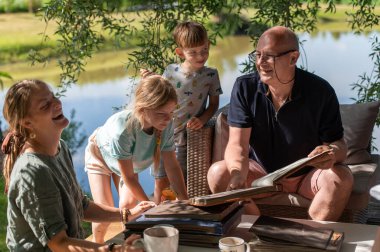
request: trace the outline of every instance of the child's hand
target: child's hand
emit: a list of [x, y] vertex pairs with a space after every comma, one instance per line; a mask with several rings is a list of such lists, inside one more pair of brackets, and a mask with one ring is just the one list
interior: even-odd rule
[[203, 125], [202, 121], [198, 118], [196, 117], [194, 117], [190, 119], [187, 124], [187, 127], [191, 129], [197, 130], [202, 128], [203, 126]]
[[151, 208], [156, 206], [156, 204], [154, 202], [150, 201], [143, 201], [138, 204], [138, 205], [131, 209], [130, 208], [131, 215], [137, 215], [142, 213]]
[[147, 69], [142, 69], [141, 67], [140, 72], [140, 74], [142, 77], [143, 78], [153, 75], [155, 75], [157, 74]]

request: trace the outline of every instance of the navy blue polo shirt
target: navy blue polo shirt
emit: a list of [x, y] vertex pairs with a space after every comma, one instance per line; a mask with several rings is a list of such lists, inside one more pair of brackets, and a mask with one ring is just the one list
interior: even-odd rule
[[250, 144], [252, 151], [250, 157], [264, 167], [268, 173], [272, 172], [308, 155], [315, 147], [325, 142], [329, 143], [343, 138], [343, 130], [338, 101], [334, 90], [327, 81], [313, 74], [297, 68], [290, 99], [276, 112], [270, 97], [267, 96], [268, 86], [261, 82], [257, 72], [239, 77], [236, 81], [232, 91], [228, 116], [228, 124], [233, 127], [244, 128], [251, 128]]

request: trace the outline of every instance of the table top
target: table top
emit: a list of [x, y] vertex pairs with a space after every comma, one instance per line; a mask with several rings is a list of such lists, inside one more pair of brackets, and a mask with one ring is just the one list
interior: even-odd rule
[[[380, 251], [380, 230], [379, 226], [350, 223], [329, 222], [295, 219], [292, 220], [312, 226], [317, 227], [330, 228], [345, 233], [345, 238], [341, 252], [376, 252]], [[248, 232], [248, 230], [259, 216], [249, 215], [243, 215], [241, 222], [235, 230], [234, 229], [233, 235], [241, 237], [248, 241], [252, 238], [252, 234]], [[122, 225], [119, 223], [112, 223], [108, 230], [105, 239], [119, 244], [123, 242]], [[205, 248], [186, 246], [179, 246], [179, 252], [213, 252], [220, 251], [217, 249]], [[91, 241], [91, 236], [86, 239]]]

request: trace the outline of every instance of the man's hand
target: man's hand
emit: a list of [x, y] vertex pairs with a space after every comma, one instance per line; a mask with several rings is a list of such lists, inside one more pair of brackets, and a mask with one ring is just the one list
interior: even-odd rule
[[232, 170], [231, 173], [231, 178], [226, 190], [228, 191], [238, 189], [245, 188], [246, 186], [246, 180], [247, 178], [243, 176], [239, 170]]
[[200, 118], [194, 117], [190, 119], [187, 124], [187, 127], [191, 129], [197, 130], [202, 128], [203, 126], [203, 122], [199, 119]]
[[131, 209], [130, 210], [131, 214], [133, 215], [137, 215], [142, 213], [151, 208], [156, 206], [156, 204], [154, 202], [150, 201], [143, 201], [138, 204], [138, 205]]
[[332, 168], [336, 161], [335, 153], [333, 148], [327, 145], [319, 145], [321, 146], [317, 146], [308, 156], [309, 157], [311, 157], [319, 154], [326, 151], [330, 151], [329, 152], [327, 156], [324, 156], [315, 160], [315, 163], [312, 163], [311, 165], [319, 169], [327, 169]]

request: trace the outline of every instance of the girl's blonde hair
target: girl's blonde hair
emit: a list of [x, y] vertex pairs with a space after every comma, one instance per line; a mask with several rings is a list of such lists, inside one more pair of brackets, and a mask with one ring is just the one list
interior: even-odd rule
[[26, 141], [30, 136], [31, 133], [24, 127], [23, 127], [21, 122], [28, 114], [28, 110], [33, 91], [42, 85], [47, 85], [43, 82], [38, 80], [23, 80], [13, 85], [7, 92], [4, 103], [3, 112], [4, 117], [9, 125], [8, 133], [3, 142], [1, 148], [4, 154], [6, 154], [3, 167], [3, 174], [5, 178], [5, 192], [7, 193], [9, 187], [11, 174], [14, 164], [22, 149]]
[[[153, 75], [142, 79], [136, 89], [134, 99], [134, 104], [131, 117], [127, 123], [127, 128], [129, 131], [136, 127], [142, 130], [144, 127], [145, 117], [144, 110], [154, 110], [159, 108], [165, 105], [169, 102], [177, 103], [177, 95], [175, 89], [170, 82], [161, 76], [157, 75]], [[159, 166], [160, 158], [161, 131], [154, 129], [154, 133], [156, 136], [156, 144], [154, 154], [154, 169], [156, 172]]]

